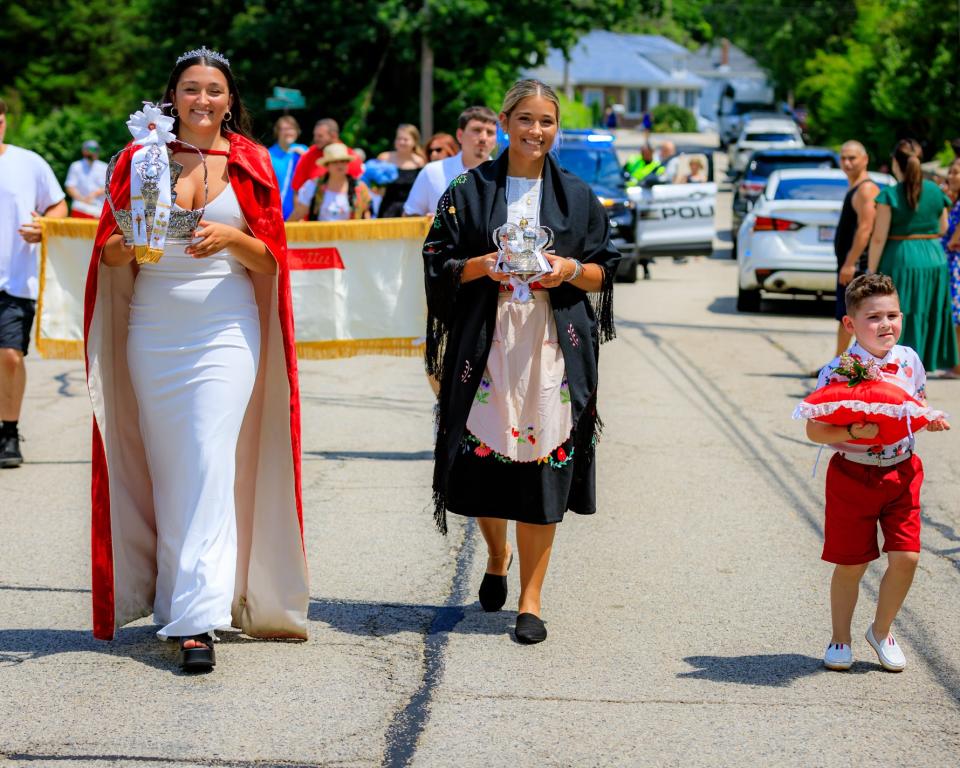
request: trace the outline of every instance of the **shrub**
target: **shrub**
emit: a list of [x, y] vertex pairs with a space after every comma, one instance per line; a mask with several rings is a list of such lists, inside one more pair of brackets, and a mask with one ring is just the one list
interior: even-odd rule
[[697, 131], [697, 120], [691, 111], [681, 106], [670, 104], [659, 104], [650, 112], [653, 123], [653, 131], [664, 133], [684, 133]]
[[560, 102], [561, 125], [567, 129], [585, 129], [593, 127], [596, 123], [592, 109], [579, 101], [574, 101], [567, 99], [563, 94], [557, 94]]

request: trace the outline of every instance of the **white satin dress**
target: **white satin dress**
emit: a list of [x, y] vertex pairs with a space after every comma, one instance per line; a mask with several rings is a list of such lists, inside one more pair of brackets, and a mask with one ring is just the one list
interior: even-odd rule
[[[225, 250], [203, 259], [184, 254], [184, 246], [170, 244], [157, 264], [141, 265], [129, 313], [128, 365], [139, 408], [139, 420], [152, 482], [157, 529], [157, 575], [154, 614], [161, 638], [188, 636], [230, 626], [237, 562], [237, 534], [234, 485], [238, 436], [255, 382], [260, 348], [260, 322], [252, 283], [246, 269]], [[236, 195], [229, 184], [206, 208], [204, 219], [245, 228]]]

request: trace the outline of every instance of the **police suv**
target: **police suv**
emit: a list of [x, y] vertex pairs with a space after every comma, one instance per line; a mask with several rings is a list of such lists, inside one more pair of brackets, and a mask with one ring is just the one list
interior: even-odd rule
[[635, 282], [637, 277], [637, 260], [635, 238], [634, 204], [628, 197], [623, 173], [614, 145], [614, 137], [608, 133], [589, 130], [564, 130], [559, 141], [558, 157], [561, 167], [581, 178], [589, 184], [608, 214], [611, 228], [611, 240], [622, 256], [618, 269], [617, 278], [626, 282]]

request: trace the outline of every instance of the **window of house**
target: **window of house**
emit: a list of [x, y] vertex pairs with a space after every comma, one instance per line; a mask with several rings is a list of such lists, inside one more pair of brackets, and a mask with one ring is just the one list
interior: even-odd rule
[[671, 98], [671, 92], [667, 90], [661, 89], [658, 93], [658, 103], [663, 104], [668, 104], [674, 102]]
[[695, 109], [696, 103], [696, 92], [692, 90], [685, 90], [684, 93], [684, 107], [691, 110]]
[[597, 104], [601, 109], [604, 107], [604, 91], [599, 88], [585, 88], [583, 91], [583, 103], [590, 108]]
[[637, 115], [643, 114], [648, 110], [649, 104], [649, 91], [646, 89], [628, 89], [627, 96], [627, 110], [628, 114]]

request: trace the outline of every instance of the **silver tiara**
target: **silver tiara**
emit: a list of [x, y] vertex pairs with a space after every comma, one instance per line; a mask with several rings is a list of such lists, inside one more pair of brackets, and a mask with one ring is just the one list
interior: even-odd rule
[[229, 68], [230, 64], [229, 59], [220, 53], [209, 49], [205, 45], [200, 48], [186, 52], [177, 59], [176, 64], [178, 65], [185, 60], [201, 57], [218, 61]]

